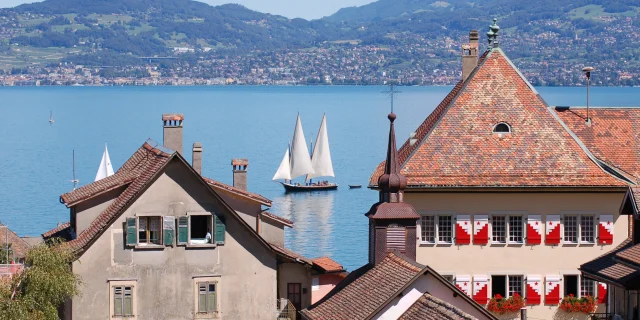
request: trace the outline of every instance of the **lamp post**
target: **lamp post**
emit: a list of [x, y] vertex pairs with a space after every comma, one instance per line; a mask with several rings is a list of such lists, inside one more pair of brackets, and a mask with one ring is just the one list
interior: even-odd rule
[[587, 79], [587, 117], [586, 121], [587, 125], [591, 125], [591, 121], [589, 113], [590, 95], [590, 78], [591, 74], [594, 70], [594, 68], [589, 66], [582, 69], [583, 73], [584, 72]]

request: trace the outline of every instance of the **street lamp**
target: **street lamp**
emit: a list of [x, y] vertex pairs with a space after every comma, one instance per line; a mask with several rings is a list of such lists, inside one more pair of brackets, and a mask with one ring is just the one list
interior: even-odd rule
[[589, 66], [582, 69], [583, 73], [584, 72], [587, 79], [587, 116], [586, 121], [587, 125], [591, 125], [591, 120], [589, 114], [590, 93], [590, 78], [591, 74], [594, 70], [594, 68]]

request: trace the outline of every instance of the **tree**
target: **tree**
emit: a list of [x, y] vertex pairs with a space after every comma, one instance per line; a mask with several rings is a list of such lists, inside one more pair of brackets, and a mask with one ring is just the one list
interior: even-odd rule
[[72, 249], [60, 241], [55, 240], [47, 244], [40, 245], [30, 249], [26, 254], [25, 263], [26, 267], [23, 272], [0, 284], [0, 319], [32, 320], [58, 320], [58, 308], [68, 298], [78, 294], [81, 282], [78, 276], [72, 272], [71, 265], [75, 258]]

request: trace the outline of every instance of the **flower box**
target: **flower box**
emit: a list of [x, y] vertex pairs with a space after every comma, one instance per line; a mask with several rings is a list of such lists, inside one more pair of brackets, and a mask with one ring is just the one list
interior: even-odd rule
[[498, 314], [502, 314], [518, 312], [521, 308], [525, 307], [525, 300], [517, 293], [512, 296], [508, 298], [504, 298], [499, 294], [495, 295], [488, 303], [487, 308], [490, 312]]
[[565, 297], [561, 300], [559, 307], [562, 310], [566, 312], [581, 312], [587, 314], [591, 313], [595, 311], [597, 307], [597, 299], [591, 296], [587, 296], [579, 298], [572, 294]]

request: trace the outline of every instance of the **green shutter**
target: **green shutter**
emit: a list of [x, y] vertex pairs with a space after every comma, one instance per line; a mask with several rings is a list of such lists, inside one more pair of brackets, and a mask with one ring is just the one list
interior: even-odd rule
[[174, 242], [175, 228], [175, 217], [171, 216], [165, 216], [163, 219], [163, 237], [164, 245], [167, 246], [172, 246]]
[[130, 217], [126, 220], [127, 225], [126, 244], [129, 245], [136, 245], [137, 241], [137, 235], [136, 218], [134, 217]]
[[114, 293], [114, 315], [118, 316], [123, 314], [123, 308], [122, 310], [123, 302], [122, 291], [122, 287], [113, 287]]
[[198, 302], [198, 312], [202, 313], [206, 313], [207, 311], [206, 302], [207, 304], [207, 284], [205, 283], [199, 283]]
[[217, 311], [216, 296], [216, 284], [212, 283], [208, 283], [209, 289], [207, 299], [207, 311], [209, 312], [213, 312]]
[[213, 214], [214, 218], [215, 238], [216, 245], [217, 244], [224, 244], [225, 240], [225, 225], [223, 221], [215, 214]]
[[133, 315], [132, 298], [132, 287], [125, 287], [124, 296], [124, 315]]
[[180, 216], [178, 219], [178, 243], [181, 244], [186, 244], [188, 241], [188, 217], [186, 216]]

